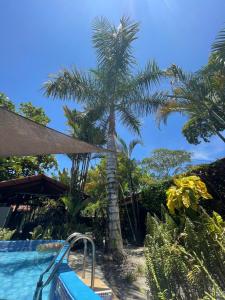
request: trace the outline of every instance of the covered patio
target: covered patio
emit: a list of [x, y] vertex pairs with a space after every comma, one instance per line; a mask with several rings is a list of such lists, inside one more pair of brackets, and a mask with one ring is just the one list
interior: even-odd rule
[[9, 227], [14, 229], [17, 228], [20, 232], [22, 229], [22, 227], [25, 222], [30, 221], [35, 217], [35, 213], [38, 207], [42, 207], [44, 202], [48, 199], [53, 199], [57, 201], [59, 198], [67, 192], [69, 188], [64, 184], [43, 174], [38, 175], [30, 176], [24, 178], [14, 179], [0, 182], [0, 221], [1, 227]]

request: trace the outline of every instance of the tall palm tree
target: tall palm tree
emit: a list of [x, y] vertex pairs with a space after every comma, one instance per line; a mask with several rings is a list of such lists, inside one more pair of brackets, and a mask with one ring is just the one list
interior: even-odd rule
[[112, 254], [123, 254], [123, 246], [121, 232], [118, 201], [117, 162], [116, 143], [116, 125], [118, 120], [135, 133], [140, 134], [140, 123], [139, 119], [140, 115], [148, 114], [156, 110], [163, 96], [157, 93], [150, 95], [150, 86], [159, 82], [162, 73], [154, 62], [149, 62], [144, 70], [134, 73], [135, 60], [132, 50], [132, 44], [137, 38], [137, 33], [139, 29], [138, 24], [130, 21], [129, 18], [122, 17], [118, 28], [110, 24], [108, 20], [104, 18], [96, 19], [93, 25], [93, 45], [96, 51], [97, 57], [97, 65], [96, 69], [92, 69], [85, 73], [80, 71], [76, 68], [69, 70], [64, 69], [52, 77], [44, 85], [46, 95], [67, 100], [72, 99], [79, 103], [83, 103], [84, 109], [98, 116], [99, 124], [107, 130], [107, 148], [113, 151], [107, 154], [107, 178], [109, 233], [109, 249]]

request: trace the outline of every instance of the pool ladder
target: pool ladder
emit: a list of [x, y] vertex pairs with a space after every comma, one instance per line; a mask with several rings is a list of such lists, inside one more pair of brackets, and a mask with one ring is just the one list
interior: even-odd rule
[[[92, 259], [91, 280], [91, 286], [92, 290], [94, 288], [95, 270], [95, 245], [93, 241], [89, 236], [76, 232], [69, 236], [63, 244], [63, 246], [55, 256], [49, 265], [44, 272], [42, 272], [37, 283], [35, 292], [33, 298], [33, 300], [42, 300], [42, 292], [43, 288], [47, 286], [53, 279], [63, 261], [63, 259], [66, 257], [68, 261], [68, 259], [71, 249], [79, 240], [83, 240], [84, 244], [83, 268], [82, 277], [85, 278], [86, 263], [87, 251], [87, 244], [88, 240], [91, 243], [92, 247]], [[44, 275], [50, 271], [51, 269], [51, 271], [48, 277], [45, 281], [43, 281]], [[64, 252], [62, 252], [63, 247], [64, 248]], [[58, 262], [57, 258], [59, 258]]]

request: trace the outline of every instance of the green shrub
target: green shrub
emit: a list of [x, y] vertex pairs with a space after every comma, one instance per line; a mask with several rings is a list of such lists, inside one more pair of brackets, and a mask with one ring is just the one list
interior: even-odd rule
[[145, 251], [147, 270], [147, 280], [151, 295], [153, 300], [186, 299], [190, 299], [194, 300], [201, 299], [225, 299], [225, 224], [221, 217], [215, 212], [211, 218], [203, 209], [202, 212], [196, 219], [192, 220], [187, 217], [183, 217], [182, 224], [178, 226], [174, 220], [168, 213], [164, 212], [164, 221], [159, 220], [157, 217], [148, 216], [147, 221], [147, 225], [148, 233], [145, 241], [146, 251]]
[[161, 205], [166, 205], [166, 193], [167, 189], [171, 186], [172, 182], [172, 180], [168, 180], [164, 181], [158, 181], [149, 185], [149, 186], [142, 191], [141, 196], [141, 202], [144, 207], [148, 211], [152, 214], [156, 214], [158, 216], [162, 215], [161, 214]]
[[16, 230], [11, 230], [4, 228], [0, 228], [0, 240], [10, 240], [12, 237], [15, 231]]
[[42, 229], [44, 228], [40, 225], [39, 225], [33, 229], [33, 232], [31, 232], [31, 236], [32, 240], [44, 239], [45, 240], [51, 240], [52, 238], [52, 229], [48, 227], [49, 228]]
[[131, 284], [136, 281], [138, 276], [136, 272], [133, 270], [132, 271], [128, 271], [125, 276], [125, 281], [126, 279], [127, 283]]

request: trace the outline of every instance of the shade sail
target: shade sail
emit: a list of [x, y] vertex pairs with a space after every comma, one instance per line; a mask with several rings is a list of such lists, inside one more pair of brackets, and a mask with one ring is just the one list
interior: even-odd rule
[[66, 153], [70, 154], [75, 153], [91, 153], [106, 152], [107, 150], [95, 146], [71, 137], [55, 130], [39, 124], [4, 108], [0, 107], [0, 157], [15, 156], [46, 155], [44, 154], [61, 154]]

